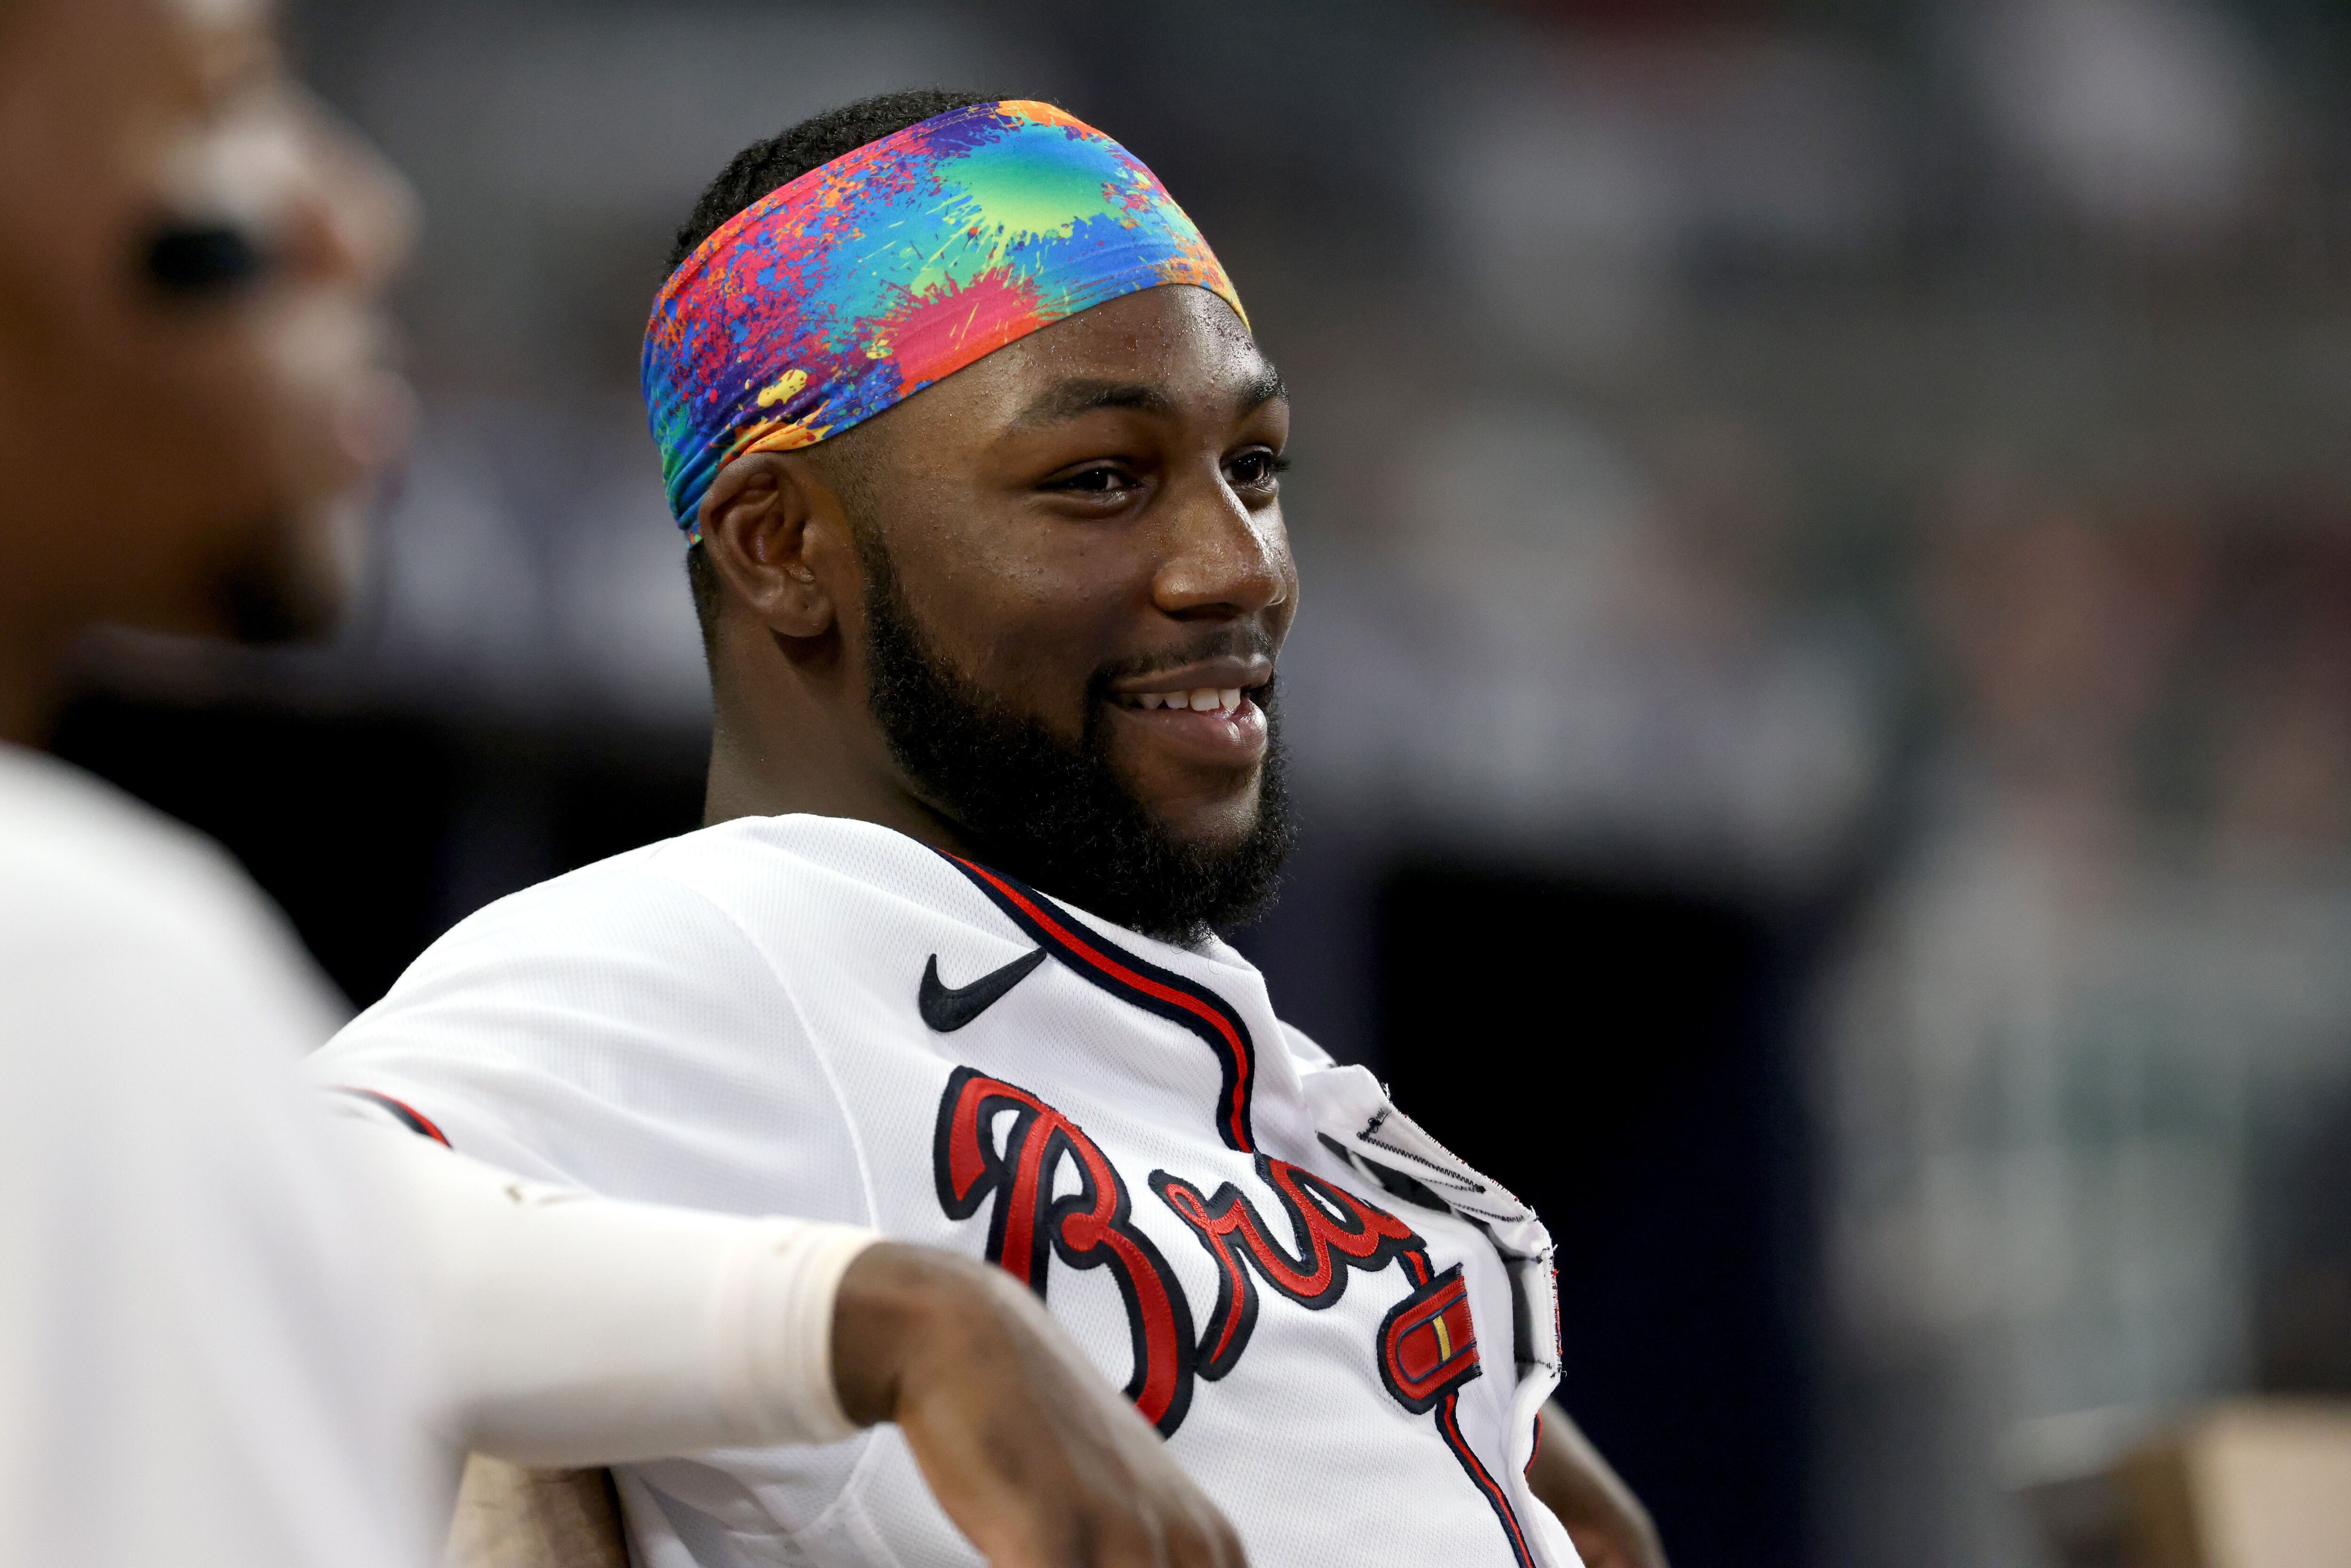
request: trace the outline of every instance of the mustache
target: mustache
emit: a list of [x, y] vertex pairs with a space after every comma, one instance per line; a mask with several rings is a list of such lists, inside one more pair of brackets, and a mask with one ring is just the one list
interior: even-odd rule
[[1097, 698], [1106, 696], [1112, 685], [1119, 681], [1144, 677], [1209, 659], [1223, 657], [1277, 659], [1280, 644], [1273, 633], [1261, 625], [1253, 622], [1216, 628], [1175, 647], [1129, 656], [1101, 665], [1088, 683], [1091, 693]]

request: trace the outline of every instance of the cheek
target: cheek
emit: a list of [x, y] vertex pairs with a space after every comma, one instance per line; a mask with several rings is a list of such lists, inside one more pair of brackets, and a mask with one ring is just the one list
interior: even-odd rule
[[1121, 587], [1123, 565], [1102, 541], [1058, 537], [1019, 516], [988, 517], [983, 502], [959, 513], [956, 527], [906, 533], [904, 546], [891, 541], [904, 591], [938, 655], [967, 680], [1069, 740], [1081, 735], [1089, 716], [1087, 697], [1095, 674], [1131, 650], [1131, 595]]
[[296, 301], [272, 319], [256, 353], [259, 388], [274, 434], [272, 447], [281, 483], [291, 496], [307, 502], [340, 494], [396, 455], [407, 442], [410, 404], [405, 383], [381, 365], [381, 326], [373, 312], [351, 298], [321, 292]]
[[123, 614], [172, 630], [217, 632], [217, 588], [231, 581], [276, 601], [292, 623], [315, 628], [342, 598], [356, 553], [353, 505], [368, 466], [356, 450], [354, 407], [373, 386], [359, 332], [344, 313], [298, 298], [155, 323], [117, 340], [125, 349], [88, 377], [74, 429], [65, 434], [78, 507], [97, 532], [117, 535]]
[[1017, 595], [999, 604], [987, 623], [976, 672], [981, 685], [1012, 703], [1019, 711], [1041, 721], [1068, 739], [1081, 736], [1090, 716], [1090, 697], [1095, 674], [1115, 656], [1114, 641], [1098, 606], [1081, 600], [1034, 592]]
[[192, 496], [204, 495], [216, 508], [248, 513], [311, 513], [350, 489], [405, 440], [405, 386], [374, 366], [374, 326], [366, 314], [330, 298], [297, 296], [255, 302], [202, 330], [192, 330], [157, 369], [156, 402], [177, 409], [176, 425], [189, 434], [178, 466]]

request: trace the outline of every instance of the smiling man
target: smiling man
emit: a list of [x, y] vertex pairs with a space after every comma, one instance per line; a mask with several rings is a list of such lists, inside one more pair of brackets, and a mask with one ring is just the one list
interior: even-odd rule
[[[716, 710], [705, 828], [515, 895], [455, 928], [325, 1053], [323, 1071], [417, 1106], [455, 1145], [510, 1167], [641, 1199], [844, 1221], [990, 1260], [1032, 1289], [1236, 1524], [1255, 1563], [1567, 1564], [1576, 1552], [1527, 1479], [1558, 1360], [1549, 1243], [1534, 1216], [1400, 1116], [1364, 1070], [1341, 1067], [1274, 1015], [1259, 976], [1214, 934], [1263, 904], [1289, 839], [1273, 702], [1275, 661], [1299, 601], [1279, 503], [1288, 402], [1219, 264], [1153, 175], [1114, 142], [1048, 105], [925, 92], [866, 100], [747, 150], [710, 188], [685, 231], [648, 332], [643, 382], [709, 653]], [[637, 1552], [648, 1563], [969, 1563], [973, 1552], [925, 1491], [900, 1438], [884, 1427], [836, 1446], [631, 1467], [620, 1482]], [[1654, 1561], [1637, 1509], [1565, 1427], [1540, 1461], [1569, 1478], [1543, 1496], [1593, 1519], [1593, 1552]], [[1181, 1542], [1085, 1561], [1194, 1562]]]

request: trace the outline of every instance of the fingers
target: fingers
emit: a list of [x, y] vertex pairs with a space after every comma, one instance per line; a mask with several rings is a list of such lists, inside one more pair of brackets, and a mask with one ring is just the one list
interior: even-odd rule
[[976, 1419], [956, 1409], [951, 1389], [901, 1425], [934, 1494], [949, 1517], [995, 1568], [1246, 1568], [1247, 1555], [1228, 1521], [1174, 1462], [1158, 1438], [1115, 1393], [1104, 1387], [1089, 1419], [1073, 1415], [1071, 1406], [1095, 1402], [1094, 1394], [1008, 1402], [999, 1387], [991, 1402], [993, 1419]]
[[843, 1280], [862, 1291], [857, 1312], [836, 1312], [835, 1374], [846, 1407], [895, 1419], [941, 1509], [995, 1568], [1245, 1568], [1247, 1557], [1229, 1522], [1174, 1461], [1156, 1432], [1082, 1354], [1032, 1296], [997, 1270], [876, 1247]]
[[1170, 1463], [1165, 1474], [1132, 1474], [1116, 1489], [1084, 1485], [1003, 1487], [986, 1499], [940, 1494], [940, 1501], [993, 1568], [1246, 1568], [1247, 1555], [1230, 1524]]
[[1155, 1508], [1137, 1499], [1124, 1499], [1081, 1524], [1077, 1540], [1051, 1561], [1089, 1568], [1246, 1568], [1247, 1556], [1230, 1525], [1204, 1500], [1172, 1500]]
[[1247, 1558], [1237, 1533], [1222, 1515], [1211, 1510], [1207, 1517], [1190, 1516], [1170, 1531], [1167, 1557], [1172, 1568], [1246, 1568]]

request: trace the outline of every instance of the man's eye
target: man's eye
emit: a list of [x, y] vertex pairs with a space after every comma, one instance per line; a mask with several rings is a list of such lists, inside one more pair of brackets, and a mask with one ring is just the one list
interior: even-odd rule
[[1228, 480], [1237, 487], [1261, 487], [1270, 485], [1288, 465], [1271, 452], [1256, 451], [1239, 455], [1228, 465]]
[[1102, 496], [1113, 495], [1132, 486], [1134, 480], [1124, 471], [1113, 465], [1104, 465], [1084, 469], [1050, 483], [1049, 488], [1088, 495]]

